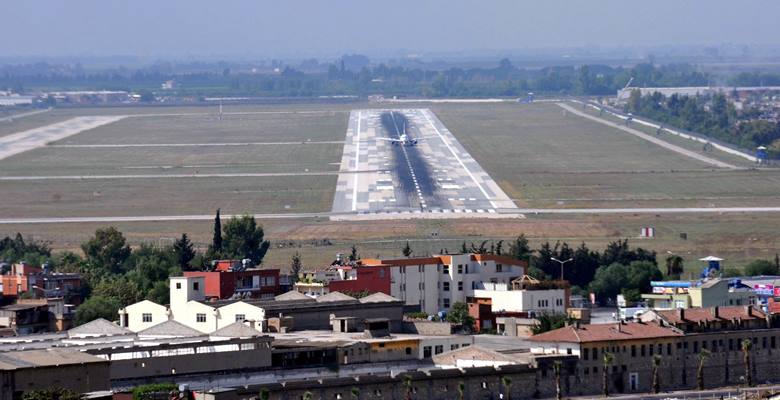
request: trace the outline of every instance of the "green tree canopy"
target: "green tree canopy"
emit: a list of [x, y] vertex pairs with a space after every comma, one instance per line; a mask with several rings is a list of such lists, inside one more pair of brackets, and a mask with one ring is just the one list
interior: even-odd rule
[[93, 296], [84, 301], [77, 309], [75, 314], [74, 321], [75, 325], [81, 325], [99, 318], [103, 318], [112, 321], [118, 318], [117, 311], [121, 308], [119, 303], [116, 299], [102, 296], [93, 295]]
[[459, 302], [455, 302], [450, 308], [449, 312], [447, 313], [446, 320], [454, 324], [459, 324], [463, 326], [467, 330], [473, 330], [475, 319], [469, 315], [468, 307], [465, 303]]
[[119, 273], [123, 264], [131, 254], [131, 250], [126, 241], [122, 233], [114, 227], [100, 228], [96, 230], [95, 235], [81, 246], [91, 267], [95, 268], [104, 273]]
[[254, 265], [260, 264], [270, 246], [269, 242], [264, 240], [264, 231], [262, 227], [257, 225], [253, 216], [249, 215], [244, 215], [239, 217], [233, 217], [228, 220], [223, 229], [224, 233], [222, 244], [224, 257], [239, 259], [250, 259]]
[[182, 271], [187, 271], [192, 270], [191, 262], [195, 257], [196, 253], [193, 245], [186, 233], [183, 233], [180, 239], [175, 241], [172, 249], [179, 266]]
[[779, 271], [775, 263], [765, 260], [754, 260], [746, 265], [744, 268], [744, 275], [748, 276], [769, 275], [777, 275]]

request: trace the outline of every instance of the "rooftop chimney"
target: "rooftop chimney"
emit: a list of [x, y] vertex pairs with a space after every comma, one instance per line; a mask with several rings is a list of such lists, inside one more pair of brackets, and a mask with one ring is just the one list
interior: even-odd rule
[[681, 321], [684, 321], [685, 319], [685, 309], [683, 308], [678, 308], [677, 310], [678, 316]]

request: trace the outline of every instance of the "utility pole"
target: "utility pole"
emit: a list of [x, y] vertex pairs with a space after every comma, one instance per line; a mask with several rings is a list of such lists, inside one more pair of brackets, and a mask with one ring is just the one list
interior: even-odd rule
[[564, 279], [564, 264], [568, 262], [573, 261], [573, 258], [570, 258], [564, 261], [562, 261], [554, 257], [551, 257], [551, 260], [560, 263], [560, 280], [563, 281]]

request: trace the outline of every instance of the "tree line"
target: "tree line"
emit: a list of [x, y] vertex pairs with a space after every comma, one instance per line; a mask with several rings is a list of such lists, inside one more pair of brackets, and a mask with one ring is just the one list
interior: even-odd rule
[[754, 108], [738, 111], [728, 100], [724, 94], [715, 94], [711, 96], [690, 96], [674, 94], [666, 97], [657, 92], [642, 96], [639, 90], [635, 90], [631, 94], [624, 111], [656, 120], [660, 122], [703, 134], [728, 143], [752, 150], [759, 146], [768, 146], [768, 155], [772, 158], [780, 158], [780, 122], [762, 118], [761, 112]]
[[218, 210], [215, 218], [213, 239], [205, 252], [199, 252], [185, 232], [170, 245], [158, 245], [142, 244], [132, 249], [123, 234], [115, 227], [99, 228], [81, 247], [83, 255], [68, 251], [52, 254], [48, 243], [23, 238], [21, 234], [0, 240], [0, 259], [7, 263], [25, 261], [34, 265], [48, 264], [54, 271], [79, 273], [82, 277], [82, 286], [78, 295], [86, 299], [76, 310], [75, 323], [80, 324], [99, 318], [116, 319], [118, 309], [145, 299], [161, 304], [169, 304], [168, 277], [181, 275], [183, 271], [211, 270], [214, 259], [248, 259], [252, 265], [260, 265], [271, 244], [264, 239], [264, 232], [252, 216], [247, 215], [230, 217], [223, 226]]

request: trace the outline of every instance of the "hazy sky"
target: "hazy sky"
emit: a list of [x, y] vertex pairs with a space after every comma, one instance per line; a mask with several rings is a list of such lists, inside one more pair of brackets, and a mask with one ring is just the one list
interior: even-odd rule
[[234, 55], [263, 56], [288, 55], [336, 55], [346, 52], [359, 51], [373, 54], [403, 50], [414, 52], [592, 46], [637, 46], [683, 44], [780, 44], [780, 0], [481, 0], [276, 0], [7, 0], [0, 9], [1, 31], [0, 55], [135, 55], [139, 56]]

